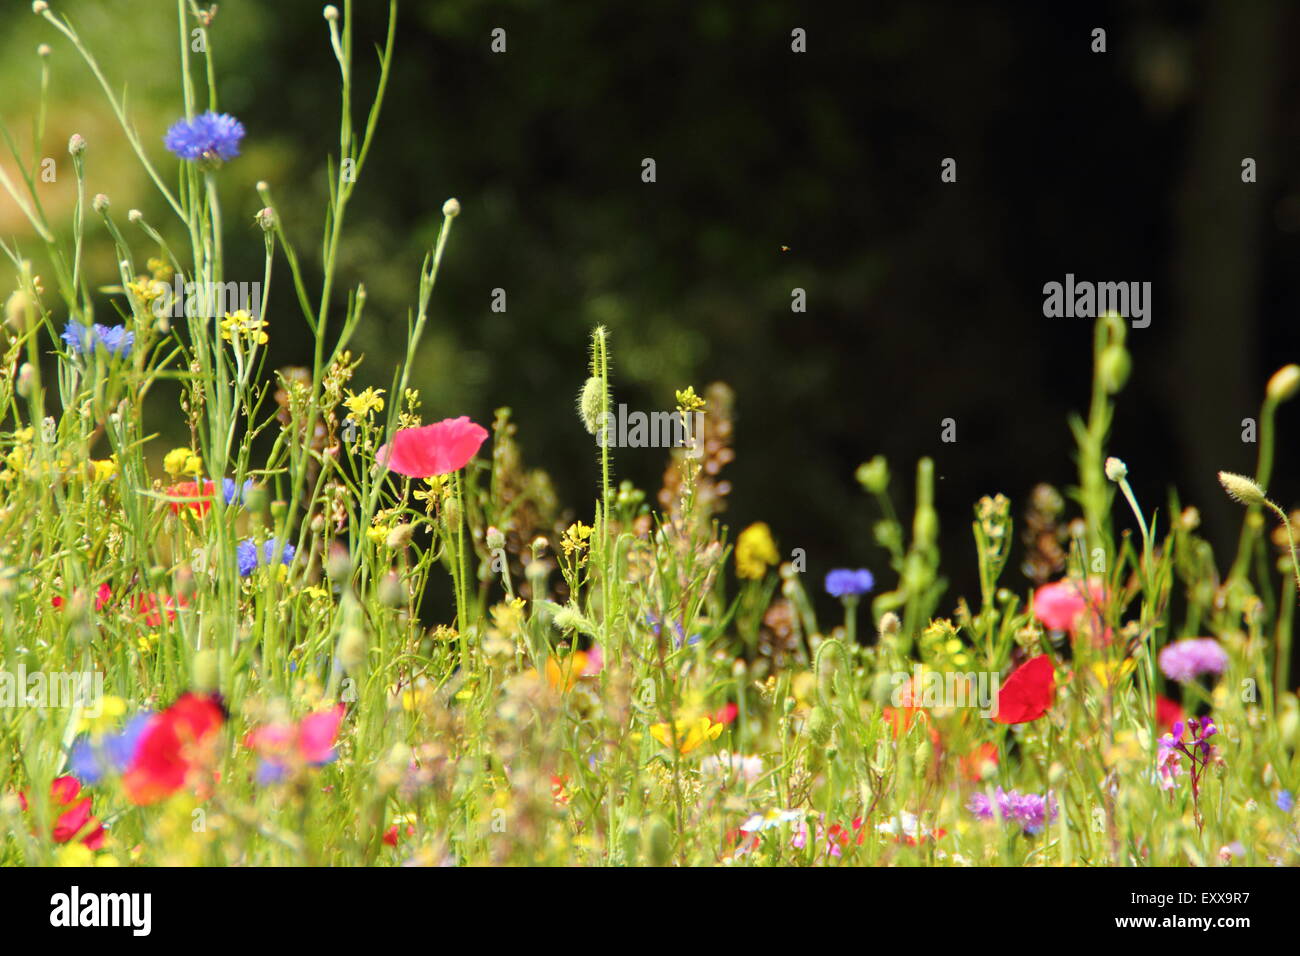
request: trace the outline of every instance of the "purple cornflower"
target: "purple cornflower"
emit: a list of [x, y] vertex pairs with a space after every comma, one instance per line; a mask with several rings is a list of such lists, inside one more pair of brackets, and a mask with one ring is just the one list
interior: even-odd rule
[[[680, 620], [671, 624], [672, 629], [675, 634], [674, 641], [674, 649], [679, 649], [685, 644], [693, 645], [698, 644], [701, 639], [701, 635], [697, 633], [687, 638]], [[662, 628], [662, 619], [653, 612], [646, 612], [646, 623], [652, 629], [656, 639], [660, 636]]]
[[1160, 651], [1158, 660], [1161, 671], [1168, 678], [1180, 683], [1191, 683], [1203, 674], [1222, 675], [1228, 663], [1228, 653], [1212, 638], [1190, 638], [1171, 643]]
[[1294, 796], [1289, 790], [1280, 790], [1275, 796], [1275, 805], [1285, 813], [1290, 813], [1295, 805]]
[[291, 562], [296, 552], [294, 545], [286, 543], [281, 548], [276, 539], [272, 538], [265, 541], [260, 551], [256, 543], [250, 539], [242, 540], [237, 546], [236, 553], [238, 569], [241, 577], [248, 577], [260, 565], [269, 565], [275, 562], [278, 554], [280, 563], [287, 565]]
[[107, 773], [123, 773], [133, 759], [139, 739], [153, 715], [148, 712], [141, 712], [131, 719], [120, 732], [105, 735], [97, 741], [83, 737], [73, 747], [69, 755], [69, 770], [85, 784], [95, 784]]
[[839, 598], [850, 597], [856, 597], [871, 591], [874, 585], [874, 578], [870, 571], [863, 569], [836, 569], [829, 572], [825, 579], [825, 589], [831, 596]]
[[1043, 795], [1022, 794], [1015, 790], [1005, 791], [999, 786], [992, 801], [985, 793], [974, 793], [967, 804], [967, 809], [980, 819], [987, 820], [995, 818], [994, 803], [1003, 819], [1016, 822], [1029, 834], [1039, 834], [1048, 823], [1056, 818], [1058, 811], [1056, 800], [1052, 790]]
[[182, 118], [172, 125], [164, 138], [165, 147], [178, 157], [191, 162], [220, 160], [227, 161], [239, 155], [239, 144], [245, 133], [244, 128], [240, 122], [228, 114], [218, 114], [210, 110], [189, 120]]
[[226, 477], [223, 481], [223, 497], [226, 505], [229, 506], [237, 503], [242, 504], [246, 495], [253, 487], [253, 479], [247, 479], [242, 486], [237, 486], [235, 480]]
[[134, 334], [122, 326], [107, 326], [100, 324], [88, 326], [74, 319], [69, 320], [61, 337], [75, 354], [82, 355], [102, 347], [110, 356], [124, 358], [129, 357], [134, 341]]

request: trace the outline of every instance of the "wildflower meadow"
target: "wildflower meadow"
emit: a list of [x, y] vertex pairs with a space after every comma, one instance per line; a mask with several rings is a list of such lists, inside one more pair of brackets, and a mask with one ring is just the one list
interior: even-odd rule
[[[74, 2], [31, 5], [47, 33], [26, 96], [41, 96], [53, 69], [88, 67], [85, 101], [108, 117], [150, 181], [161, 216], [117, 206], [96, 173], [96, 144], [76, 134], [56, 162], [76, 179], [73, 216], [51, 219], [42, 200], [43, 110], [30, 133], [5, 126], [0, 201], [21, 213], [30, 238], [1, 238], [4, 323], [0, 346], [0, 863], [8, 866], [1255, 867], [1300, 865], [1300, 714], [1292, 649], [1300, 570], [1300, 517], [1278, 503], [1298, 476], [1274, 473], [1278, 411], [1300, 391], [1300, 366], [1285, 363], [1257, 383], [1257, 464], [1250, 475], [1222, 466], [1222, 495], [1189, 507], [1172, 485], [1162, 500], [1139, 499], [1112, 429], [1134, 370], [1135, 309], [1107, 308], [1091, 319], [1091, 389], [1073, 396], [1071, 486], [1042, 483], [1016, 501], [995, 485], [974, 502], [946, 496], [933, 459], [886, 460], [869, 435], [851, 435], [861, 467], [830, 479], [853, 487], [873, 537], [840, 554], [812, 552], [778, 531], [782, 516], [728, 510], [737, 420], [733, 389], [712, 380], [670, 382], [672, 408], [629, 411], [620, 392], [620, 334], [601, 324], [569, 342], [570, 363], [549, 394], [590, 450], [586, 497], [557, 504], [546, 480], [547, 454], [517, 423], [510, 380], [492, 383], [494, 413], [427, 399], [416, 360], [439, 319], [439, 280], [457, 269], [456, 227], [476, 211], [448, 197], [427, 255], [409, 268], [402, 362], [375, 368], [354, 343], [371, 321], [366, 284], [342, 285], [337, 268], [355, 191], [386, 187], [366, 178], [401, 44], [397, 0], [389, 2], [386, 34], [355, 35], [351, 0], [325, 9], [318, 40], [336, 59], [340, 94], [321, 114], [338, 141], [321, 159], [328, 205], [312, 219], [290, 218], [279, 201], [298, 184], [258, 181], [256, 216], [233, 218], [229, 172], [253, 159], [258, 133], [223, 108], [219, 18], [189, 0], [145, 28], [178, 32], [174, 116], [163, 130], [136, 124], [127, 92], [96, 58], [110, 38], [79, 33]], [[1216, 554], [1199, 530], [1209, 508], [1240, 526], [1235, 549]], [[662, 482], [642, 488], [619, 473], [623, 456], [654, 454], [662, 461]], [[277, 336], [305, 343], [309, 365], [277, 369], [266, 356]], [[82, 251], [92, 235], [113, 245], [116, 271], [93, 271]], [[226, 268], [235, 245], [256, 251], [264, 267], [250, 276]], [[939, 552], [940, 523], [970, 530], [963, 550]], [[300, 267], [301, 249], [316, 243], [324, 270], [318, 283]], [[979, 582], [972, 594], [949, 587], [953, 567]], [[789, 500], [814, 492], [773, 473]]]

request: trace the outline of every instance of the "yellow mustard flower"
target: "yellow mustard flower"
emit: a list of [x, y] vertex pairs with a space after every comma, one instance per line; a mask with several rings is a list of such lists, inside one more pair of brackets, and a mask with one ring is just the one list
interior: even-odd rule
[[741, 532], [736, 544], [735, 555], [736, 572], [739, 577], [752, 580], [760, 580], [764, 575], [768, 567], [779, 562], [779, 556], [769, 527], [766, 523], [758, 522], [751, 525]]
[[372, 412], [383, 412], [386, 400], [382, 397], [384, 390], [369, 387], [359, 393], [354, 393], [349, 389], [344, 403], [353, 416], [359, 419], [367, 419]]
[[571, 525], [564, 533], [561, 541], [565, 555], [569, 556], [576, 552], [580, 554], [587, 549], [594, 529], [578, 521]]
[[233, 313], [227, 313], [221, 324], [221, 337], [226, 341], [234, 343], [237, 338], [242, 338], [258, 344], [265, 344], [269, 341], [269, 337], [265, 330], [268, 324], [265, 320], [255, 317], [246, 309], [241, 309]]
[[178, 447], [167, 453], [163, 460], [163, 467], [167, 474], [174, 478], [187, 474], [198, 476], [202, 471], [202, 457], [187, 447]]

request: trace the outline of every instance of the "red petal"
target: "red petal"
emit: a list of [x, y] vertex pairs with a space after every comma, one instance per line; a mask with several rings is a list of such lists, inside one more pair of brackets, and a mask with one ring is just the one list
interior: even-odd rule
[[1035, 720], [1044, 715], [1053, 701], [1055, 685], [1053, 664], [1047, 655], [1040, 655], [1024, 663], [1007, 678], [999, 693], [998, 713], [994, 718], [997, 723], [1016, 724]]

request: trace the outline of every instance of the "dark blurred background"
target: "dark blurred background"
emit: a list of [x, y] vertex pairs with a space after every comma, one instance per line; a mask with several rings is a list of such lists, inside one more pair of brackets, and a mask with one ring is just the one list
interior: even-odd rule
[[[388, 386], [423, 252], [433, 242], [447, 196], [461, 202], [416, 372], [427, 420], [467, 413], [486, 425], [499, 405], [513, 407], [527, 463], [550, 471], [562, 501], [586, 515], [599, 478], [591, 441], [573, 411], [592, 325], [611, 328], [616, 399], [637, 410], [671, 409], [674, 388], [725, 380], [738, 396], [729, 524], [769, 521], [783, 549], [806, 548], [812, 574], [847, 565], [886, 570], [885, 554], [870, 538], [877, 511], [852, 478], [855, 466], [878, 452], [889, 456], [899, 508], [910, 509], [915, 458], [935, 457], [949, 598], [976, 589], [970, 508], [981, 494], [1006, 493], [1019, 515], [1035, 482], [1074, 483], [1073, 444], [1065, 416], [1088, 408], [1092, 321], [1042, 316], [1043, 283], [1065, 279], [1153, 283], [1152, 325], [1128, 334], [1135, 365], [1111, 439], [1145, 508], [1161, 507], [1175, 484], [1221, 549], [1233, 543], [1242, 512], [1217, 489], [1216, 469], [1253, 473], [1256, 446], [1241, 442], [1242, 418], [1256, 416], [1268, 375], [1300, 354], [1293, 320], [1300, 300], [1298, 5], [1275, 0], [1097, 2], [1077, 14], [1052, 3], [900, 2], [813, 5], [763, 0], [559, 4], [528, 0], [405, 0], [381, 129], [350, 210], [340, 288], [364, 281], [370, 294], [359, 385]], [[337, 72], [318, 2], [222, 2], [212, 29], [224, 108], [247, 126], [244, 155], [223, 171], [229, 278], [261, 278], [254, 181], [266, 179], [316, 286], [326, 153], [337, 150]], [[72, 131], [87, 136], [90, 190], [164, 221], [83, 64], [23, 3], [13, 2], [0, 43], [0, 113], [15, 131], [30, 128], [39, 41], [54, 45], [54, 103], [45, 151], [61, 159]], [[118, 85], [129, 84], [136, 123], [162, 169], [171, 170], [160, 137], [178, 113], [175, 6], [158, 0], [60, 0]], [[304, 361], [308, 344], [280, 261], [269, 329], [275, 367]], [[387, 2], [358, 0], [356, 108], [362, 116], [377, 72], [370, 47], [383, 41]], [[1300, 502], [1300, 414], [1284, 407], [1273, 492], [1286, 507]], [[621, 450], [614, 467], [653, 496], [665, 465], [660, 450]], [[0, 231], [35, 249], [7, 200], [0, 201]], [[180, 425], [171, 405], [154, 413], [158, 430]], [[957, 159], [957, 183], [939, 181], [944, 157]], [[1257, 160], [1258, 183], [1241, 182], [1242, 158]], [[792, 288], [807, 290], [807, 313], [791, 313]], [[807, 53], [791, 53], [792, 29], [807, 31]], [[957, 442], [940, 442], [942, 419], [956, 419]], [[640, 181], [644, 157], [657, 161], [657, 183]], [[105, 282], [112, 281], [111, 248], [96, 259]], [[507, 53], [489, 49], [495, 27], [506, 30]], [[1106, 53], [1090, 51], [1095, 27], [1106, 29]], [[506, 289], [507, 312], [491, 311], [493, 289]]]

